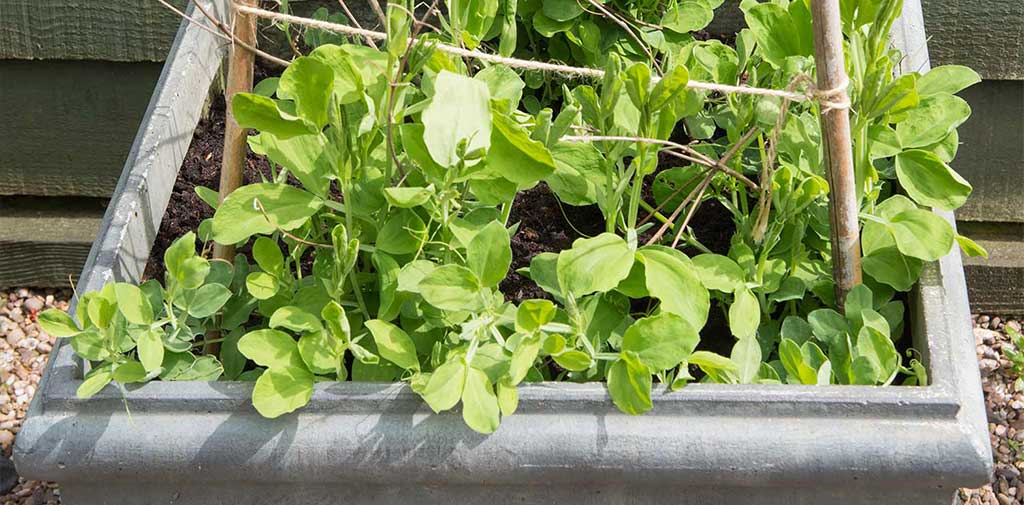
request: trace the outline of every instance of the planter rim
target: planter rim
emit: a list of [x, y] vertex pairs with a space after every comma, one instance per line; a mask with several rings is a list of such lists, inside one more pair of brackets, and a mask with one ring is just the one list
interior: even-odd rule
[[[56, 345], [14, 450], [19, 471], [28, 478], [75, 482], [133, 476], [140, 480], [316, 482], [346, 474], [346, 479], [367, 484], [453, 483], [542, 484], [590, 481], [671, 483], [678, 486], [720, 484], [743, 486], [869, 482], [891, 487], [982, 484], [991, 473], [992, 461], [959, 250], [955, 250], [937, 262], [927, 265], [907, 307], [915, 344], [929, 371], [930, 385], [894, 387], [690, 384], [677, 392], [654, 391], [654, 410], [636, 418], [619, 413], [602, 384], [544, 383], [521, 385], [519, 410], [488, 438], [466, 429], [457, 412], [434, 415], [405, 384], [319, 383], [305, 408], [275, 420], [262, 419], [250, 405], [251, 382], [155, 382], [122, 391], [111, 386], [87, 401], [75, 397], [83, 369], [69, 345]], [[139, 279], [200, 113], [194, 94], [207, 92], [226, 50], [214, 36], [183, 21], [78, 286], [83, 292], [98, 289], [109, 281]], [[906, 54], [903, 71], [927, 71], [928, 58], [919, 1], [908, 0], [894, 30], [895, 42]], [[207, 0], [218, 13], [226, 12], [226, 0]], [[939, 213], [953, 223], [952, 213]]]

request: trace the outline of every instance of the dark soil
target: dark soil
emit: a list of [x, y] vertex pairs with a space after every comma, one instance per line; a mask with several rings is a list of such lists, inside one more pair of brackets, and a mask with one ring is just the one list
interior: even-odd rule
[[516, 272], [518, 268], [528, 267], [533, 257], [544, 252], [556, 252], [570, 248], [576, 238], [595, 236], [604, 230], [604, 219], [597, 206], [576, 207], [560, 203], [557, 198], [545, 184], [541, 183], [531, 189], [519, 193], [515, 199], [510, 217], [510, 224], [518, 223], [518, 228], [511, 240], [513, 259], [510, 272], [499, 286], [508, 301], [517, 302], [532, 298], [552, 298], [527, 277]]
[[[222, 95], [217, 95], [210, 107], [208, 115], [199, 122], [174, 186], [168, 206], [149, 257], [144, 274], [144, 278], [163, 280], [163, 254], [174, 240], [190, 231], [196, 231], [203, 220], [213, 216], [213, 209], [200, 199], [195, 192], [196, 186], [205, 186], [215, 190], [219, 189], [219, 178], [222, 156], [225, 119], [225, 105]], [[256, 155], [250, 152], [243, 173], [243, 184], [255, 183], [270, 175], [270, 166], [265, 157]]]

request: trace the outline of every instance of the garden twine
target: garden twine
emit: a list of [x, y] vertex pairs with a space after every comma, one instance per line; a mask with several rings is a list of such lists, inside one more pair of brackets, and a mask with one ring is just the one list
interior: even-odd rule
[[[803, 92], [723, 84], [689, 79], [685, 87], [729, 94], [742, 94], [775, 97], [801, 102], [815, 102], [819, 104], [822, 113], [849, 109], [851, 105], [846, 92], [849, 83], [847, 79], [841, 85], [831, 89], [822, 90], [817, 88], [812, 84], [808, 84]], [[431, 43], [433, 47], [440, 51], [455, 55], [526, 70], [533, 70], [571, 76], [600, 79], [606, 74], [603, 70], [507, 57], [463, 48], [440, 43]], [[232, 4], [236, 11], [267, 19], [295, 24], [358, 37], [386, 41], [388, 34], [332, 22], [300, 17], [237, 4]], [[652, 83], [660, 80], [660, 76], [652, 76]], [[416, 43], [420, 41], [410, 37], [409, 43]]]

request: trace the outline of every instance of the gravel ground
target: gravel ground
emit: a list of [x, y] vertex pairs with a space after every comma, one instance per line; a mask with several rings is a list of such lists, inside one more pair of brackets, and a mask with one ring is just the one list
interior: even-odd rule
[[[1004, 327], [1011, 326], [1020, 331], [1022, 321], [983, 315], [974, 317], [977, 350], [989, 420], [989, 426], [996, 466], [993, 483], [978, 489], [959, 491], [959, 500], [968, 505], [1001, 505], [1024, 504], [1024, 478], [1020, 475], [1024, 469], [1024, 391], [1014, 390], [1013, 383], [1017, 377], [1009, 361], [1002, 353], [1003, 346], [1011, 343]], [[40, 330], [35, 322], [37, 312], [52, 307], [66, 309], [71, 292], [63, 290], [32, 291], [27, 289], [16, 289], [10, 292], [0, 291], [0, 401], [0, 445], [4, 458], [9, 457], [14, 440], [43, 370], [55, 339]], [[0, 495], [0, 505], [59, 505], [61, 493], [54, 484], [21, 479], [9, 492]]]
[[[62, 290], [31, 291], [26, 289], [16, 289], [10, 292], [0, 291], [0, 444], [4, 458], [8, 458], [15, 438], [43, 371], [48, 356], [55, 339], [41, 331], [35, 322], [37, 313], [48, 308], [55, 307], [66, 310], [70, 293]], [[59, 504], [59, 491], [54, 485], [21, 479], [7, 494], [0, 494], [0, 505], [42, 505]]]
[[1003, 346], [1012, 346], [1005, 327], [1009, 326], [1020, 332], [1022, 325], [1021, 320], [1009, 320], [999, 317], [982, 315], [974, 317], [976, 346], [988, 414], [990, 435], [996, 467], [993, 482], [979, 489], [960, 490], [960, 499], [968, 505], [997, 505], [1024, 504], [1024, 479], [1020, 476], [1024, 469], [1024, 391], [1015, 390], [1013, 384], [1018, 376], [1003, 353]]

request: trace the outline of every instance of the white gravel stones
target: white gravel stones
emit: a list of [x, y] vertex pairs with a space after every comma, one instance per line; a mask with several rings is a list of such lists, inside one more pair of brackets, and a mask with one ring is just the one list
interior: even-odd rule
[[979, 489], [962, 489], [958, 494], [959, 501], [969, 505], [1003, 505], [1024, 504], [1024, 480], [1021, 475], [1024, 469], [1024, 391], [1015, 390], [1013, 384], [1017, 377], [1012, 365], [1003, 353], [1003, 347], [1012, 345], [1004, 327], [1011, 326], [1019, 330], [1022, 322], [994, 316], [974, 316], [975, 326], [974, 334], [989, 422], [989, 428], [995, 462], [993, 482]]
[[[41, 331], [35, 321], [39, 311], [54, 307], [66, 310], [70, 292], [50, 290], [36, 293], [27, 289], [17, 289], [10, 292], [0, 291], [0, 368], [0, 457], [7, 458], [33, 395], [36, 390], [54, 341], [52, 337]], [[54, 484], [21, 480], [6, 494], [0, 495], [0, 505], [59, 505], [59, 491]]]

